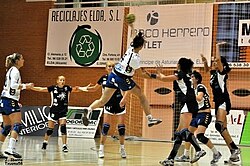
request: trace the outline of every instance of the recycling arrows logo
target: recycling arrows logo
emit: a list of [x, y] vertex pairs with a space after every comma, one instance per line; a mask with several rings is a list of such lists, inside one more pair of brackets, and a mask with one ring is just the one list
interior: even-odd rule
[[94, 32], [91, 31], [91, 26], [89, 25], [81, 25], [83, 26], [78, 26], [76, 30], [74, 32], [71, 38], [69, 46], [69, 53], [71, 61], [74, 59], [75, 63], [81, 66], [89, 66], [96, 62], [99, 58], [101, 54], [102, 50], [102, 40], [100, 35], [97, 30], [94, 30]]

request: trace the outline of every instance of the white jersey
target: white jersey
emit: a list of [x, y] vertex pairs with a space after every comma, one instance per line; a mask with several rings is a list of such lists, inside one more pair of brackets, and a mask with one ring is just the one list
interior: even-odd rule
[[124, 55], [121, 59], [115, 66], [116, 67], [114, 67], [116, 71], [124, 75], [129, 76], [133, 76], [136, 69], [140, 68], [140, 56], [139, 54], [134, 52], [134, 48], [133, 47], [129, 47], [125, 54]]
[[4, 97], [16, 100], [17, 101], [19, 101], [20, 95], [20, 91], [19, 86], [21, 83], [21, 78], [19, 70], [14, 66], [13, 66], [7, 71], [6, 75], [5, 82], [1, 96], [2, 97]]

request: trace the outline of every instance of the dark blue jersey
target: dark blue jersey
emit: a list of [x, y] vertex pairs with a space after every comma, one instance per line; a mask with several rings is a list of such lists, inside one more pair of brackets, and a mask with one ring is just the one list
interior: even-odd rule
[[61, 88], [56, 85], [51, 85], [53, 86], [47, 87], [49, 93], [50, 91], [51, 95], [51, 111], [54, 112], [63, 112], [67, 111], [69, 99], [69, 94], [72, 90], [72, 87], [67, 85], [65, 85]]

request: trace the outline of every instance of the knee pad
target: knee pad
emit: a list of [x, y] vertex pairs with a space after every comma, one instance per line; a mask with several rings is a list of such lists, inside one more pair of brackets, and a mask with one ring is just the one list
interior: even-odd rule
[[124, 136], [125, 134], [125, 125], [123, 124], [119, 124], [118, 127], [119, 136]]
[[60, 128], [61, 130], [62, 135], [66, 135], [67, 133], [66, 124], [62, 124]]
[[221, 135], [222, 133], [226, 128], [224, 128], [223, 124], [224, 123], [220, 121], [216, 121], [215, 126], [216, 129]]
[[20, 123], [15, 123], [13, 126], [13, 130], [17, 132], [19, 135], [19, 133], [22, 129], [22, 124]]
[[110, 124], [106, 123], [104, 123], [103, 126], [102, 131], [102, 135], [105, 136], [107, 135], [110, 127]]
[[183, 139], [188, 142], [189, 139], [191, 138], [192, 134], [186, 127], [184, 130], [183, 128], [180, 132], [181, 137], [182, 135], [182, 139]]
[[197, 139], [204, 144], [208, 144], [207, 143], [209, 139], [206, 137], [205, 137], [204, 133], [201, 133], [197, 134]]
[[47, 131], [47, 136], [48, 136], [52, 135], [53, 131], [53, 128], [48, 128]]
[[176, 144], [180, 144], [181, 146], [183, 138], [180, 132], [176, 132], [174, 133], [175, 137], [175, 142]]
[[1, 130], [2, 135], [6, 136], [4, 137], [8, 136], [9, 132], [10, 134], [11, 129], [11, 125], [5, 125], [7, 126], [3, 126], [2, 132]]

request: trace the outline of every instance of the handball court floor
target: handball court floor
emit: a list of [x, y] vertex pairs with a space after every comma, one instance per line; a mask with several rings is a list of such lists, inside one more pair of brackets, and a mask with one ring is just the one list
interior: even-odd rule
[[[62, 152], [61, 149], [62, 145], [60, 137], [52, 137], [50, 140], [46, 151], [41, 151], [41, 145], [44, 137], [30, 136], [19, 137], [17, 148], [18, 152], [23, 155], [23, 165], [32, 166], [157, 166], [159, 161], [165, 158], [169, 153], [173, 143], [161, 142], [139, 141], [126, 141], [125, 145], [127, 153], [127, 158], [123, 160], [120, 156], [119, 151], [119, 141], [108, 138], [105, 147], [105, 159], [99, 159], [97, 155], [97, 150], [99, 146], [99, 138], [93, 139], [73, 138], [69, 138], [68, 141], [69, 152], [67, 153]], [[250, 147], [241, 146], [241, 162], [233, 165], [239, 165], [250, 166]], [[212, 155], [211, 151], [202, 145], [201, 145], [208, 153], [196, 163], [192, 164], [193, 166], [209, 166], [210, 160], [212, 159]], [[229, 157], [229, 152], [226, 146], [222, 145], [216, 145], [217, 149], [222, 152], [222, 157], [218, 163], [214, 166], [224, 165], [224, 160], [227, 160]], [[175, 165], [180, 166], [187, 166], [192, 165], [188, 163], [175, 163]], [[7, 138], [3, 146], [3, 151], [7, 146], [8, 140]], [[0, 165], [6, 165], [4, 160], [2, 160]], [[183, 152], [183, 146], [182, 146], [179, 153]], [[191, 148], [191, 153], [195, 152]]]

